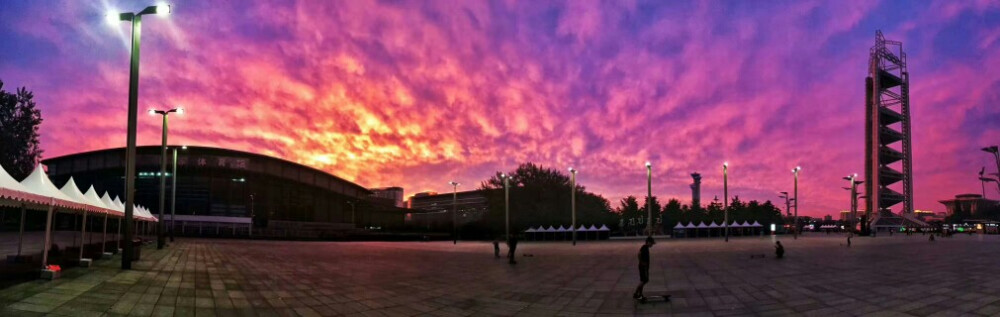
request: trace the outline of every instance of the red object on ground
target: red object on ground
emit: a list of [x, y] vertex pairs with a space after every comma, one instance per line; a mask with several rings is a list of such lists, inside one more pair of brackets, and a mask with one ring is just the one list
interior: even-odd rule
[[61, 267], [58, 265], [48, 265], [47, 269], [51, 271], [53, 271], [57, 272], [61, 271]]

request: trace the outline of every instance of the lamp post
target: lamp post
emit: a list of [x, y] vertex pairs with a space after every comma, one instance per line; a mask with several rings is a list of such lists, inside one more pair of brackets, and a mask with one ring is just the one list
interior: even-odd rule
[[[175, 242], [175, 236], [174, 232], [175, 224], [176, 197], [177, 187], [177, 169], [178, 147], [173, 148], [172, 172], [171, 176], [172, 180], [171, 207], [170, 215], [171, 215], [169, 232], [170, 242]], [[181, 149], [186, 150], [188, 146], [182, 146]]]
[[858, 205], [857, 201], [858, 195], [857, 189], [857, 185], [864, 183], [856, 179], [858, 175], [856, 173], [842, 178], [846, 180], [850, 181], [850, 188], [844, 188], [850, 190], [851, 195], [851, 199], [850, 212], [851, 218], [850, 222], [851, 228], [851, 232], [855, 231], [856, 224], [855, 223], [857, 220], [857, 209]]
[[794, 207], [795, 213], [794, 217], [793, 232], [793, 239], [797, 239], [798, 231], [799, 231], [798, 224], [798, 209], [799, 201], [797, 197], [797, 192], [798, 174], [801, 169], [800, 165], [791, 170], [794, 175], [794, 199], [796, 203]]
[[457, 244], [457, 187], [460, 183], [453, 181], [449, 182], [453, 187], [453, 211], [452, 215], [453, 221], [453, 244]]
[[[993, 154], [996, 163], [997, 173], [996, 172], [997, 178], [995, 179], [989, 178], [983, 179], [983, 172], [985, 172], [985, 168], [980, 174], [981, 181], [986, 182], [991, 181], [996, 182], [999, 190], [1000, 190], [1000, 146], [996, 145], [982, 148], [982, 151]], [[984, 190], [984, 200], [985, 198], [985, 188]]]
[[569, 167], [569, 171], [571, 174], [571, 202], [572, 224], [572, 243], [575, 247], [577, 238], [576, 213], [575, 188], [576, 180], [575, 182], [577, 170], [576, 171], [573, 167]]
[[124, 216], [125, 220], [124, 232], [125, 246], [121, 262], [121, 269], [130, 270], [134, 252], [132, 240], [132, 232], [135, 183], [136, 129], [138, 101], [138, 89], [141, 28], [141, 16], [149, 14], [169, 14], [171, 10], [170, 5], [161, 5], [157, 6], [149, 6], [137, 13], [112, 13], [107, 16], [110, 22], [123, 21], [131, 21], [131, 38], [130, 75], [127, 132], [125, 190]]
[[505, 239], [510, 242], [510, 231], [509, 202], [509, 182], [510, 176], [502, 173], [501, 177], [504, 183], [505, 197]]
[[168, 125], [168, 118], [170, 113], [184, 114], [184, 108], [173, 108], [175, 109], [162, 110], [151, 109], [147, 112], [151, 115], [162, 115], [162, 133], [161, 156], [160, 188], [159, 207], [159, 221], [156, 226], [157, 238], [157, 248], [162, 249], [165, 244], [164, 223], [163, 218], [165, 206], [166, 167], [167, 163], [167, 151]]
[[728, 242], [729, 238], [729, 228], [728, 213], [729, 215], [728, 204], [728, 162], [723, 162], [724, 186], [724, 222], [725, 238], [725, 242]]
[[647, 221], [647, 226], [648, 236], [652, 237], [653, 233], [652, 228], [652, 209], [651, 180], [651, 164], [648, 160], [645, 164], [647, 171], [647, 212], [648, 216]]

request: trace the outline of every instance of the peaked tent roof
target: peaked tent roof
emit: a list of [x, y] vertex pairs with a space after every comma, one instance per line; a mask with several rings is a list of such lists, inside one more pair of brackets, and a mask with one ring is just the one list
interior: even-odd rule
[[86, 196], [82, 193], [72, 177], [63, 185], [63, 187], [59, 190], [68, 197], [72, 199], [76, 202], [81, 204], [85, 206], [85, 208], [81, 208], [86, 211], [100, 213], [109, 213], [110, 211], [105, 208], [102, 208], [91, 204]]
[[714, 222], [712, 222], [706, 227], [711, 228], [715, 228], [722, 227]]
[[597, 231], [599, 230], [596, 226], [592, 224], [588, 229], [587, 231]]
[[606, 225], [602, 224], [602, 225], [599, 229], [598, 227], [598, 231], [610, 231], [610, 230]]
[[761, 223], [760, 225], [756, 220], [749, 226], [754, 227], [762, 227]]
[[683, 226], [679, 221], [674, 227], [674, 229], [681, 229], [685, 228], [684, 224]]
[[708, 226], [703, 222], [702, 222], [697, 225], [697, 228], [708, 228]]
[[33, 193], [23, 185], [11, 176], [0, 165], [0, 197], [5, 197], [20, 201], [27, 202], [34, 204], [46, 205], [50, 203], [53, 199]]
[[54, 198], [53, 204], [60, 207], [75, 209], [85, 208], [82, 202], [78, 202], [61, 192], [51, 181], [47, 176], [41, 164], [38, 164], [33, 172], [20, 183], [33, 194]]

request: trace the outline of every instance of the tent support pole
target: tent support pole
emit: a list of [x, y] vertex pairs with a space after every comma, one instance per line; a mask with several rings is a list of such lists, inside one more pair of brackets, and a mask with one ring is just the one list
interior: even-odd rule
[[79, 253], [79, 258], [77, 259], [83, 259], [84, 249], [86, 242], [84, 241], [84, 237], [86, 230], [87, 211], [83, 211], [82, 216], [81, 233], [80, 237], [81, 239], [81, 243]]
[[21, 206], [21, 212], [19, 228], [18, 243], [17, 256], [21, 256], [23, 243], [23, 238], [25, 223], [26, 207], [23, 203]]
[[121, 250], [121, 236], [120, 238], [121, 233], [122, 225], [121, 227], [122, 219], [123, 218], [118, 218], [117, 225], [116, 224], [117, 230], [117, 232], [115, 237], [116, 239], [116, 248], [117, 250]]
[[105, 213], [102, 228], [103, 233], [102, 236], [102, 246], [101, 248], [102, 256], [105, 252], [106, 247], [107, 229], [107, 223], [108, 217]]
[[51, 239], [51, 233], [52, 221], [54, 210], [54, 201], [50, 203], [49, 209], [47, 213], [47, 218], [46, 222], [44, 242], [42, 259], [43, 269], [48, 266], [48, 261], [47, 263]]

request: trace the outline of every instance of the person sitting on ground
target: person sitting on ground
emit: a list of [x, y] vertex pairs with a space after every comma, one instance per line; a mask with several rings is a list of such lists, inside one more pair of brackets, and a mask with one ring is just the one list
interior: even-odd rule
[[649, 248], [656, 243], [651, 236], [646, 238], [645, 242], [641, 247], [638, 255], [639, 263], [639, 268], [640, 282], [633, 295], [633, 299], [644, 300], [643, 289], [649, 280], [649, 275], [650, 257]]
[[776, 258], [778, 259], [782, 259], [784, 254], [785, 253], [784, 248], [780, 241], [776, 241], [775, 246], [775, 250]]

